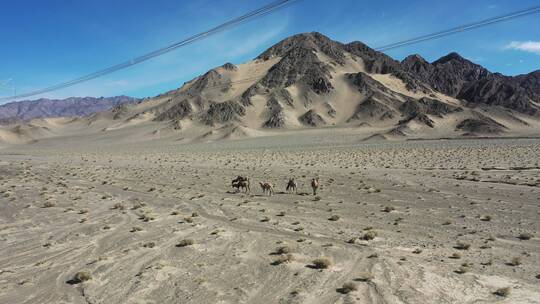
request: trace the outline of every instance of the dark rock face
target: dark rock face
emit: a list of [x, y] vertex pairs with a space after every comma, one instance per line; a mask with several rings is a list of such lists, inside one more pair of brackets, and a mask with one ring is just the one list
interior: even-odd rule
[[230, 88], [231, 84], [231, 80], [225, 77], [214, 69], [208, 72], [202, 76], [196, 79], [194, 83], [188, 88], [187, 93], [193, 95], [197, 95], [202, 93], [208, 90], [217, 90], [226, 91]]
[[427, 114], [442, 117], [450, 113], [457, 112], [461, 112], [463, 109], [459, 107], [450, 105], [442, 102], [438, 100], [429, 98], [422, 98], [418, 100], [412, 99], [408, 100], [399, 107], [399, 109], [404, 115], [409, 116], [414, 116], [420, 114]]
[[0, 120], [14, 119], [22, 121], [26, 121], [37, 118], [60, 117], [81, 117], [108, 110], [118, 105], [125, 103], [136, 103], [138, 99], [125, 96], [117, 96], [119, 97], [99, 98], [87, 97], [81, 98], [77, 97], [73, 97], [61, 100], [49, 99], [40, 99], [32, 101], [24, 101], [8, 103], [0, 106]]
[[204, 114], [201, 118], [201, 121], [208, 125], [212, 126], [218, 123], [224, 123], [232, 121], [238, 119], [239, 116], [245, 116], [245, 108], [241, 105], [234, 101], [230, 101], [219, 103], [214, 102], [210, 101], [208, 110]]
[[299, 54], [298, 50], [306, 50], [311, 52], [320, 51], [333, 60], [341, 64], [344, 63], [344, 53], [343, 44], [332, 40], [322, 34], [315, 32], [307, 33], [295, 35], [285, 39], [270, 48], [257, 57], [257, 59], [267, 60], [273, 57], [286, 57], [292, 55]]
[[533, 97], [526, 92], [527, 91], [511, 80], [501, 77], [493, 76], [476, 81], [468, 85], [459, 93], [457, 97], [465, 100], [474, 105], [483, 104], [493, 106], [500, 106], [514, 110], [529, 115], [536, 115], [539, 111], [538, 107], [531, 102]]
[[460, 122], [456, 127], [457, 130], [461, 130], [470, 133], [490, 134], [502, 132], [506, 127], [491, 119], [486, 117], [481, 117], [477, 118], [466, 119]]
[[325, 94], [330, 92], [333, 88], [331, 81], [331, 76], [327, 65], [321, 62], [312, 50], [303, 48], [293, 48], [276, 64], [270, 69], [260, 82], [261, 84], [270, 89], [282, 89], [297, 83], [300, 83], [305, 85], [317, 94]]
[[372, 96], [357, 106], [355, 111], [352, 116], [348, 120], [348, 122], [359, 120], [362, 120], [368, 118], [378, 118], [382, 120], [394, 118], [395, 112], [390, 106], [384, 104], [377, 100]]
[[284, 117], [283, 108], [276, 97], [273, 95], [268, 99], [267, 103], [268, 115], [268, 119], [263, 123], [263, 127], [268, 128], [283, 128], [285, 125], [285, 121]]
[[226, 70], [230, 71], [234, 71], [238, 70], [237, 66], [231, 63], [226, 63], [220, 67], [224, 68]]
[[345, 50], [354, 55], [361, 57], [364, 62], [365, 66], [367, 72], [371, 73], [375, 73], [386, 74], [395, 72], [401, 70], [399, 62], [384, 54], [385, 53], [378, 52], [370, 48], [366, 45], [360, 42], [356, 41], [344, 46]]
[[310, 110], [306, 112], [306, 113], [299, 117], [299, 121], [306, 126], [315, 127], [321, 126], [326, 124], [325, 120], [317, 113], [313, 110]]
[[193, 108], [191, 104], [187, 99], [184, 99], [179, 102], [176, 103], [166, 111], [158, 115], [155, 120], [158, 121], [175, 120], [179, 120], [183, 119], [187, 117], [193, 113]]
[[406, 118], [399, 121], [398, 124], [399, 125], [404, 125], [413, 120], [415, 120], [421, 123], [426, 125], [431, 128], [435, 127], [434, 126], [434, 122], [425, 114], [421, 113], [416, 113], [411, 115], [410, 115]]
[[[408, 74], [425, 83], [435, 90], [466, 101], [473, 106], [482, 104], [499, 106], [529, 115], [538, 115], [539, 109], [531, 101], [540, 100], [540, 71], [515, 77], [510, 77], [490, 72], [484, 68], [465, 59], [456, 53], [451, 53], [430, 64], [418, 55], [409, 56], [401, 62], [401, 66]], [[407, 82], [405, 77], [399, 73], [394, 74]]]

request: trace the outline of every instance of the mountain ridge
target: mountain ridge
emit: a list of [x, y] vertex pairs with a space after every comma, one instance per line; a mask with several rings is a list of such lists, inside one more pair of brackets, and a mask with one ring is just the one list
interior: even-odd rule
[[357, 41], [342, 44], [316, 32], [293, 35], [275, 44], [247, 63], [239, 64], [225, 63], [185, 83], [181, 87], [140, 102], [128, 104], [89, 117], [88, 125], [101, 125], [99, 132], [117, 132], [144, 125], [152, 130], [147, 137], [178, 136], [208, 140], [265, 134], [277, 129], [323, 128], [333, 126], [364, 129], [376, 138], [397, 139], [407, 137], [421, 137], [498, 136], [515, 132], [533, 132], [540, 119], [540, 70], [517, 76], [507, 76], [492, 72], [452, 51], [431, 63], [416, 53], [398, 61]]
[[121, 95], [113, 97], [71, 97], [63, 99], [54, 99], [42, 98], [35, 100], [16, 101], [0, 105], [0, 122], [10, 123], [27, 121], [38, 118], [67, 117], [78, 117], [90, 115], [99, 112], [108, 110], [122, 103], [132, 103], [138, 101], [139, 99]]

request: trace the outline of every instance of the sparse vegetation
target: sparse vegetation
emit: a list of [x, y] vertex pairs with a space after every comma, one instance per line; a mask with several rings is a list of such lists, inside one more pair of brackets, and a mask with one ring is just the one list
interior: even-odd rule
[[90, 273], [85, 271], [81, 271], [76, 273], [71, 281], [73, 282], [71, 283], [78, 284], [87, 281], [91, 280], [92, 278], [91, 274]]
[[384, 212], [388, 213], [393, 211], [396, 209], [392, 206], [387, 206], [383, 208], [382, 211], [383, 212]]
[[529, 240], [534, 236], [530, 233], [522, 233], [520, 234], [519, 234], [517, 238], [521, 240]]
[[351, 292], [356, 291], [358, 290], [358, 286], [353, 282], [346, 282], [346, 284], [345, 282], [340, 290], [339, 288], [339, 292], [346, 294], [350, 293]]
[[291, 248], [287, 246], [280, 246], [282, 247], [278, 247], [275, 252], [277, 254], [287, 254], [292, 252]]
[[43, 206], [45, 208], [49, 208], [57, 206], [55, 205], [57, 204], [51, 201], [48, 201], [44, 203]]
[[500, 288], [493, 292], [493, 294], [502, 297], [506, 297], [510, 294], [511, 290], [510, 287], [503, 287], [505, 288]]
[[322, 257], [324, 258], [320, 258], [313, 260], [313, 268], [318, 269], [326, 269], [330, 267], [332, 263], [330, 259], [326, 258]]
[[334, 221], [338, 221], [340, 218], [341, 217], [337, 215], [333, 215], [327, 220]]
[[358, 276], [355, 280], [363, 282], [370, 282], [374, 279], [374, 275], [372, 273], [366, 272], [364, 272], [359, 275]]
[[455, 249], [462, 250], [468, 250], [471, 246], [470, 244], [462, 241], [458, 241], [454, 247]]
[[511, 260], [506, 263], [509, 266], [518, 266], [522, 264], [522, 261], [520, 257], [513, 257]]
[[194, 241], [191, 239], [183, 239], [185, 240], [181, 240], [176, 246], [177, 247], [185, 247], [190, 246], [194, 244]]
[[289, 263], [294, 260], [294, 256], [290, 253], [286, 253], [288, 254], [283, 254], [278, 257], [272, 264], [273, 265], [279, 265], [287, 263]]
[[378, 235], [376, 231], [372, 230], [369, 230], [363, 234], [360, 238], [360, 239], [368, 241], [371, 240], [375, 239], [377, 236]]

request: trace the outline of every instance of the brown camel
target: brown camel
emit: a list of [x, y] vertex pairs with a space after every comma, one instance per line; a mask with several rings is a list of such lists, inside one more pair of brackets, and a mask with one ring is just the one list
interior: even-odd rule
[[311, 186], [313, 190], [313, 195], [316, 195], [317, 193], [317, 191], [320, 185], [319, 178], [313, 178], [311, 182]]
[[274, 193], [274, 188], [272, 184], [268, 182], [260, 182], [260, 185], [262, 189], [263, 193], [263, 194], [268, 193], [269, 196], [272, 196]]
[[286, 190], [288, 193], [292, 193], [293, 190], [296, 195], [297, 193], [297, 183], [294, 178], [290, 178], [288, 181], [286, 188]]

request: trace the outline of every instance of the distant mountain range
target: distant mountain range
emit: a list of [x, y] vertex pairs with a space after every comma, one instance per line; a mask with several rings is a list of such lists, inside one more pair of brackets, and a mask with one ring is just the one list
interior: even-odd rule
[[63, 99], [47, 99], [29, 100], [9, 103], [0, 105], [0, 124], [14, 123], [27, 121], [38, 118], [61, 117], [81, 117], [108, 110], [122, 103], [132, 103], [138, 101], [137, 99], [125, 96], [118, 96], [114, 97], [102, 97], [98, 98], [90, 97], [74, 97]]
[[[42, 116], [80, 116], [106, 110], [88, 117], [86, 124], [79, 120], [63, 124], [77, 123], [85, 133], [92, 125], [104, 135], [122, 131], [124, 140], [130, 131], [139, 139], [169, 136], [173, 138], [215, 140], [264, 135], [277, 129], [322, 128], [328, 126], [360, 130], [358, 134], [372, 134], [364, 139], [429, 138], [472, 136], [513, 136], [523, 134], [538, 134], [540, 129], [540, 71], [513, 77], [491, 72], [453, 52], [429, 63], [419, 55], [410, 55], [400, 62], [357, 41], [346, 44], [334, 41], [319, 33], [305, 33], [292, 36], [274, 45], [250, 62], [238, 65], [227, 63], [191, 80], [178, 89], [138, 102], [128, 96], [109, 99], [71, 99], [60, 101], [21, 102], [0, 107], [0, 118], [16, 117], [25, 120]], [[35, 134], [53, 133], [57, 137], [63, 131], [51, 126], [33, 126], [46, 129]]]

